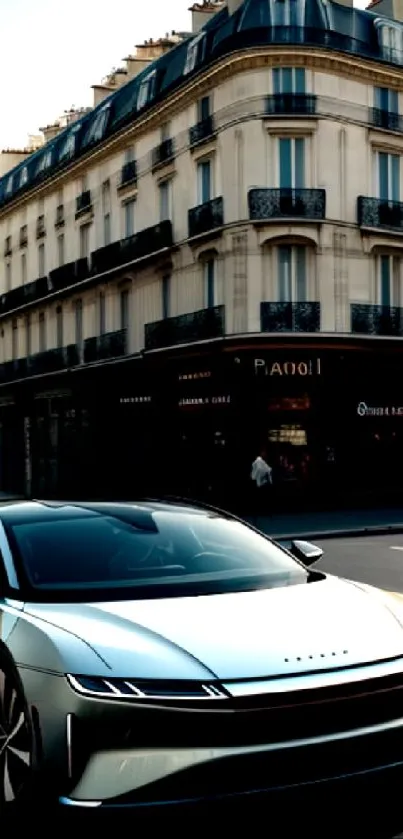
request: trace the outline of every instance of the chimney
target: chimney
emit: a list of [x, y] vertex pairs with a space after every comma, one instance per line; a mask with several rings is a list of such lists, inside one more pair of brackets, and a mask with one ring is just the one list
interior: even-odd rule
[[403, 0], [372, 0], [366, 8], [366, 10], [373, 12], [371, 13], [379, 14], [388, 18], [399, 22], [403, 22]]
[[192, 33], [197, 34], [211, 18], [212, 18], [225, 6], [225, 0], [202, 0], [198, 3], [196, 2], [189, 10], [192, 15]]

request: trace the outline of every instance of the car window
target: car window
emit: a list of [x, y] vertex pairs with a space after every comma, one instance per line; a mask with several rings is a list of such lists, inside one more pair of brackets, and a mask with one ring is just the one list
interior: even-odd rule
[[57, 518], [57, 514], [47, 520], [14, 524], [9, 529], [10, 544], [22, 565], [25, 576], [31, 588], [38, 590], [82, 590], [97, 589], [99, 597], [102, 588], [106, 593], [129, 587], [147, 589], [152, 597], [156, 585], [162, 597], [164, 589], [173, 588], [179, 591], [185, 585], [191, 585], [196, 591], [208, 583], [209, 590], [230, 591], [252, 580], [272, 584], [298, 581], [306, 577], [306, 571], [278, 546], [240, 522], [228, 520], [220, 516], [160, 511], [152, 513], [138, 523], [112, 515], [91, 514]]

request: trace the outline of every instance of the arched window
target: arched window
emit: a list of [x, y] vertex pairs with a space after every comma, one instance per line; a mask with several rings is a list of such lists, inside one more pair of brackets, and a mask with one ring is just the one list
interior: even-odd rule
[[52, 153], [51, 149], [47, 149], [41, 156], [36, 170], [36, 176], [44, 173], [51, 167], [52, 163]]
[[374, 25], [377, 31], [381, 53], [384, 59], [399, 64], [403, 64], [403, 28], [401, 24], [383, 19], [376, 19]]
[[20, 188], [27, 184], [28, 180], [28, 169], [25, 165], [21, 171], [19, 184]]

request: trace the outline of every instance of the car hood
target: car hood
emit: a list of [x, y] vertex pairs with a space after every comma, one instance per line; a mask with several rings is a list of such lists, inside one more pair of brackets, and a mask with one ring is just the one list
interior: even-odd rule
[[27, 604], [26, 611], [32, 615], [80, 637], [94, 649], [116, 676], [141, 678], [202, 679], [215, 677], [222, 680], [248, 679], [304, 673], [379, 661], [403, 655], [403, 628], [396, 614], [400, 609], [403, 623], [403, 604], [394, 606], [393, 598], [377, 590], [326, 575], [322, 581], [288, 587], [227, 594], [179, 598], [68, 605]]

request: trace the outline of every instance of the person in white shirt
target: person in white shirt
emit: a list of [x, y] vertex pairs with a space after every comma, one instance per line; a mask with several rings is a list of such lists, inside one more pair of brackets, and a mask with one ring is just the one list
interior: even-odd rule
[[256, 501], [260, 512], [269, 513], [269, 496], [272, 485], [272, 469], [266, 461], [266, 453], [263, 449], [261, 452], [252, 463], [251, 478], [255, 486], [255, 491]]

